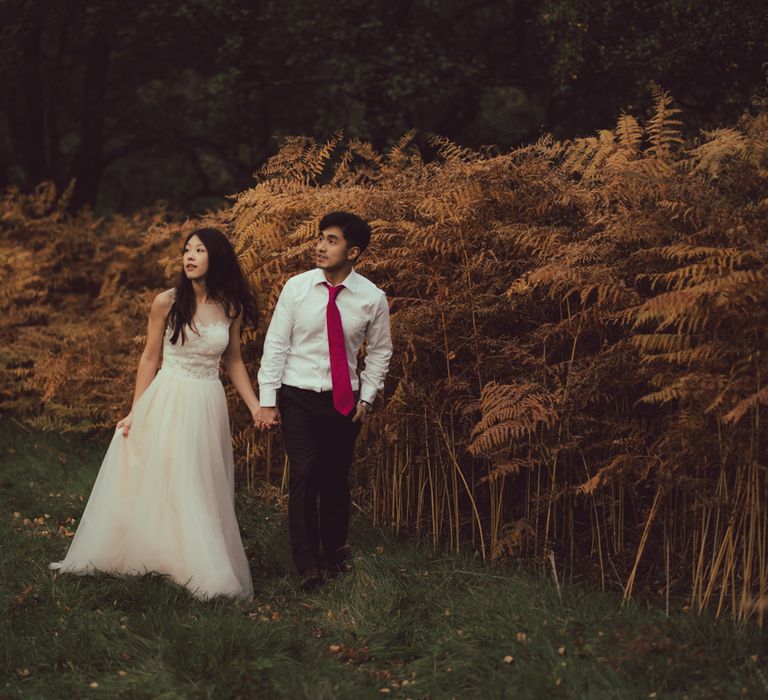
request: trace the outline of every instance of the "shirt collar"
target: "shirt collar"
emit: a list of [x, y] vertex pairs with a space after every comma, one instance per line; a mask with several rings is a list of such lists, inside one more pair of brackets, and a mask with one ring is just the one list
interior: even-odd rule
[[[357, 289], [359, 276], [353, 268], [341, 284], [351, 292], [354, 293]], [[326, 281], [325, 275], [322, 269], [316, 268], [314, 272], [313, 283], [314, 285], [325, 283]]]

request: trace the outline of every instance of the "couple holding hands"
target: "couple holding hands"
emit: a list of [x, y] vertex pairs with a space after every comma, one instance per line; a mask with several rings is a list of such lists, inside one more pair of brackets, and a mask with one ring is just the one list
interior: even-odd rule
[[[229, 240], [217, 229], [199, 228], [186, 238], [177, 286], [155, 297], [149, 316], [146, 345], [139, 362], [132, 411], [117, 426], [66, 558], [50, 567], [67, 573], [88, 574], [98, 571], [130, 575], [157, 571], [204, 599], [215, 596], [250, 597], [254, 589], [234, 510], [234, 464], [226, 397], [218, 372], [222, 363], [260, 430], [281, 428], [290, 467], [288, 520], [291, 547], [302, 590], [309, 591], [323, 584], [323, 576], [343, 572], [350, 510], [348, 475], [357, 436], [385, 379], [392, 351], [388, 306], [384, 292], [353, 269], [370, 240], [371, 230], [366, 222], [350, 212], [333, 212], [320, 219], [314, 268], [289, 279], [281, 292], [266, 335], [258, 376], [259, 396], [254, 391], [239, 348], [242, 324], [258, 322], [256, 306]], [[358, 377], [357, 357], [365, 342], [365, 364]]]

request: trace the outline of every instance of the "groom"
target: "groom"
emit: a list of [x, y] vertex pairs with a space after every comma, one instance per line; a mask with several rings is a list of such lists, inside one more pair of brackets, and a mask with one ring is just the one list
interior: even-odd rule
[[[299, 572], [302, 590], [309, 591], [322, 584], [321, 562], [331, 575], [343, 570], [351, 500], [347, 480], [359, 427], [366, 420], [378, 391], [382, 389], [392, 351], [387, 300], [383, 291], [352, 268], [369, 244], [371, 229], [367, 223], [352, 213], [339, 211], [327, 214], [320, 222], [315, 255], [316, 268], [290, 278], [281, 292], [265, 340], [258, 380], [260, 389], [260, 425], [263, 430], [282, 423], [285, 445], [290, 465], [289, 494], [289, 532], [294, 562]], [[357, 360], [362, 344], [367, 340], [365, 365], [358, 379]]]

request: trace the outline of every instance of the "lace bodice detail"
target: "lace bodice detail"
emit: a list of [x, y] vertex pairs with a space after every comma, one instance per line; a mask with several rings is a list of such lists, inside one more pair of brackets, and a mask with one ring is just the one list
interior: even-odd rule
[[198, 307], [195, 318], [195, 328], [185, 327], [186, 339], [184, 343], [178, 338], [176, 344], [171, 344], [172, 328], [167, 328], [164, 337], [162, 371], [197, 379], [218, 379], [221, 356], [227, 347], [229, 340], [229, 328], [231, 321], [220, 306], [211, 304]]

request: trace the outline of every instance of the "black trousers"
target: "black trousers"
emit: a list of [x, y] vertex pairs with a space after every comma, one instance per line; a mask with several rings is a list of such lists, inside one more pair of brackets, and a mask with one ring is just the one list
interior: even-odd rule
[[289, 490], [289, 532], [294, 562], [299, 572], [320, 564], [320, 546], [324, 558], [331, 563], [339, 563], [343, 560], [348, 531], [350, 511], [350, 498], [348, 475], [360, 426], [334, 409], [332, 401], [332, 392], [318, 392], [282, 385], [279, 394], [279, 406], [285, 445], [290, 467]]

